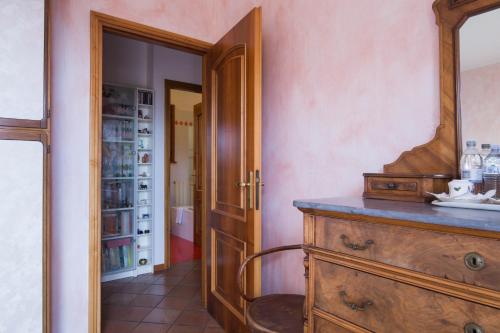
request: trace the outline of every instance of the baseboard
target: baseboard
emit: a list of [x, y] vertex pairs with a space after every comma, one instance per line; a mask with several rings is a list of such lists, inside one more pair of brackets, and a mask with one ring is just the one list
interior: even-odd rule
[[167, 268], [165, 264], [157, 264], [159, 265], [154, 265], [154, 271], [155, 273], [161, 271], [166, 270]]

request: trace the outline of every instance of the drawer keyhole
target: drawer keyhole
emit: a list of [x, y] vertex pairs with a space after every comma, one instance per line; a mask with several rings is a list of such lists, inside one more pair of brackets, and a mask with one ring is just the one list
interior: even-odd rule
[[[477, 271], [483, 269], [485, 266], [485, 261], [484, 257], [477, 253], [473, 252], [467, 254], [464, 258], [464, 262], [467, 268], [471, 270]], [[471, 333], [476, 333], [472, 331], [471, 331]]]
[[486, 332], [482, 329], [482, 327], [474, 323], [469, 323], [465, 325], [464, 329], [464, 333], [482, 333]]

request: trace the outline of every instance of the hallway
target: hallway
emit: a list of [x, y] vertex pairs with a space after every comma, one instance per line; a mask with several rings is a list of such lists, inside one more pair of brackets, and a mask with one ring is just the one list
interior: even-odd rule
[[102, 284], [102, 333], [220, 333], [224, 332], [216, 322], [200, 304], [200, 260], [194, 260], [177, 264], [167, 271], [107, 282]]

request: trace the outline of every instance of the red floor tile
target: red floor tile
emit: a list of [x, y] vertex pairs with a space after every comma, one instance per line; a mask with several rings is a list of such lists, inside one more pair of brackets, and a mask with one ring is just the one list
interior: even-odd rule
[[201, 247], [197, 246], [192, 242], [184, 239], [175, 235], [171, 234], [171, 263], [173, 264], [200, 259], [201, 257]]

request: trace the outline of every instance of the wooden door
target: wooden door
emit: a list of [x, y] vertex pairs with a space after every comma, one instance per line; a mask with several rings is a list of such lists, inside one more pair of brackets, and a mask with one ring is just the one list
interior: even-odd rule
[[[208, 310], [228, 332], [244, 332], [244, 316], [246, 304], [243, 299], [239, 296], [236, 279], [239, 266], [246, 256], [261, 250], [260, 172], [261, 165], [261, 8], [255, 8], [224, 36], [208, 53], [206, 70], [207, 90], [207, 187], [207, 233], [207, 257], [206, 264], [208, 295]], [[261, 273], [260, 262], [256, 261], [247, 271], [244, 284], [247, 294], [255, 296], [260, 295], [261, 283]]]
[[202, 207], [202, 166], [202, 160], [201, 149], [203, 142], [201, 134], [204, 133], [202, 129], [202, 104], [200, 103], [193, 107], [194, 115], [194, 147], [193, 170], [193, 199], [194, 217], [193, 238], [195, 244], [201, 247], [201, 241], [202, 233], [201, 229]]

